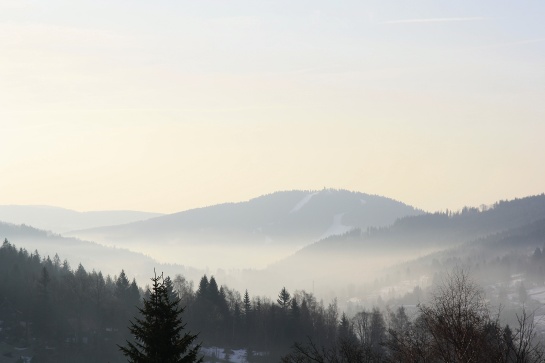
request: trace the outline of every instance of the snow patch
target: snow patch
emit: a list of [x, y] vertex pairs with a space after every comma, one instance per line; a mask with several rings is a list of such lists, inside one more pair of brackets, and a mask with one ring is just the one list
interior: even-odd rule
[[543, 287], [539, 287], [537, 288], [529, 289], [527, 292], [529, 297], [543, 304], [545, 303], [545, 288]]
[[345, 213], [335, 214], [334, 219], [332, 224], [320, 238], [321, 239], [323, 239], [333, 235], [340, 235], [345, 233], [349, 231], [354, 228], [351, 226], [347, 226], [342, 224], [342, 217], [343, 217]]
[[347, 300], [348, 303], [357, 304], [361, 304], [362, 302], [361, 298], [353, 297]]
[[[224, 348], [214, 347], [201, 347], [200, 353], [204, 355], [204, 363], [208, 363], [212, 361], [216, 361], [218, 359], [225, 360], [226, 354]], [[247, 363], [247, 353], [246, 349], [239, 349], [235, 350], [229, 350], [230, 352], [228, 362], [233, 363]], [[260, 352], [252, 351], [253, 355], [263, 356], [267, 354], [264, 352]], [[212, 360], [209, 359], [212, 358]]]
[[293, 207], [291, 211], [289, 212], [290, 214], [298, 211], [306, 204], [310, 201], [313, 196], [319, 193], [320, 192], [316, 192], [307, 195]]

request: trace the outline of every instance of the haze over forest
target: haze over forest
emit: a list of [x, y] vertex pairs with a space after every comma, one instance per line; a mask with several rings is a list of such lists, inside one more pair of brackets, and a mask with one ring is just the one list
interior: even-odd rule
[[[5, 239], [0, 251], [5, 279], [0, 287], [3, 300], [0, 312], [7, 323], [4, 336], [8, 358], [13, 357], [13, 349], [22, 349], [32, 356], [49, 361], [112, 359], [123, 361], [112, 342], [127, 339], [125, 326], [138, 305], [151, 270], [158, 270], [171, 277], [171, 287], [186, 308], [188, 327], [203, 333], [201, 353], [211, 360], [273, 362], [283, 357], [297, 363], [297, 351], [289, 354], [289, 348], [305, 336], [326, 349], [344, 334], [358, 334], [357, 323], [372, 310], [376, 319], [409, 319], [404, 309], [416, 316], [415, 306], [427, 301], [429, 293], [454, 271], [465, 269], [479, 283], [488, 302], [506, 309], [496, 321], [515, 326], [522, 308], [533, 307], [527, 319], [538, 322], [531, 326], [531, 344], [542, 344], [545, 331], [543, 323], [545, 295], [545, 194], [497, 202], [490, 206], [468, 207], [455, 211], [428, 213], [389, 198], [344, 190], [324, 189], [317, 191], [284, 191], [258, 197], [245, 202], [224, 204], [159, 216], [142, 212], [104, 212], [82, 213], [44, 206], [0, 206], [4, 221], [0, 222], [0, 232]], [[366, 356], [388, 361], [396, 351], [391, 345], [396, 334], [391, 325], [386, 336], [386, 323], [380, 323], [384, 332], [369, 342], [360, 336]], [[85, 225], [90, 228], [57, 234], [53, 228], [37, 229], [29, 225], [10, 223], [10, 210], [15, 220], [25, 215], [60, 228]], [[325, 319], [323, 328], [298, 325], [292, 314], [309, 305], [314, 319]], [[35, 344], [28, 343], [28, 334], [13, 328], [30, 320]], [[113, 216], [127, 223], [101, 226], [103, 215]], [[82, 303], [73, 311], [68, 296], [75, 293]], [[281, 312], [275, 313], [274, 297], [277, 291]], [[49, 299], [58, 299], [60, 311], [48, 303]], [[93, 344], [103, 346], [99, 353], [88, 350]], [[278, 313], [293, 316], [287, 320], [273, 317]], [[336, 329], [337, 322], [343, 328], [333, 335], [326, 329]], [[16, 295], [16, 284], [27, 287]], [[397, 306], [399, 315], [387, 315]], [[56, 338], [41, 336], [55, 331]], [[386, 311], [379, 311], [376, 305], [388, 307]], [[255, 319], [264, 319], [262, 329]], [[250, 266], [257, 258], [260, 266]]]
[[[401, 361], [400, 336], [428, 336], [421, 324], [446, 280], [466, 273], [486, 308], [506, 307], [497, 319], [480, 316], [488, 328], [513, 328], [513, 335], [493, 336], [505, 342], [520, 342], [516, 327], [522, 310], [535, 325], [528, 347], [545, 345], [545, 340], [545, 233], [545, 121], [545, 26], [545, 3], [404, 1], [214, 1], [147, 2], [2, 0], [0, 10], [0, 240], [0, 361], [64, 362], [125, 361], [116, 345], [131, 339], [127, 322], [137, 315], [154, 272], [170, 277], [169, 292], [186, 306], [187, 329], [200, 333], [207, 361], [306, 362], [296, 355], [305, 336], [326, 352], [350, 341], [358, 346], [357, 352], [376, 362]], [[370, 339], [362, 325], [375, 329]], [[506, 362], [521, 352], [507, 352]]]

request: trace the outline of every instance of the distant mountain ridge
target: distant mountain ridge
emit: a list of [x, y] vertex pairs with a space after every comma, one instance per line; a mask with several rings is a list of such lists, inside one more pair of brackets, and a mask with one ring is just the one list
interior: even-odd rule
[[26, 249], [30, 254], [37, 250], [41, 258], [48, 258], [53, 259], [56, 253], [61, 259], [69, 262], [72, 269], [76, 269], [80, 262], [88, 271], [95, 269], [114, 276], [124, 269], [128, 276], [135, 276], [140, 283], [145, 284], [149, 282], [149, 274], [155, 268], [173, 276], [177, 273], [181, 273], [192, 279], [198, 279], [204, 271], [189, 267], [177, 265], [162, 264], [143, 254], [125, 249], [104, 246], [93, 242], [63, 236], [29, 226], [0, 222], [0, 244], [6, 239], [19, 249]]
[[[120, 266], [137, 273], [149, 271], [158, 260], [178, 265], [164, 264], [159, 268], [186, 274], [193, 279], [198, 278], [198, 272], [207, 271], [241, 289], [250, 288], [254, 291], [266, 291], [264, 280], [280, 283], [323, 292], [348, 284], [368, 283], [378, 275], [392, 273], [392, 267], [405, 262], [415, 274], [419, 269], [418, 265], [429, 264], [435, 259], [458, 261], [484, 255], [500, 257], [509, 251], [525, 254], [545, 245], [545, 194], [498, 202], [489, 208], [465, 208], [459, 212], [425, 213], [391, 199], [354, 192], [327, 189], [320, 191], [294, 191], [273, 193], [239, 203], [229, 203], [196, 209], [127, 224], [80, 231], [82, 239], [66, 238], [25, 226], [16, 226], [0, 223], [0, 237], [6, 237], [19, 246], [31, 251], [36, 247], [41, 254], [54, 252], [72, 256], [70, 260], [83, 262], [87, 266], [97, 266], [106, 271], [109, 265]], [[118, 248], [107, 247], [81, 240], [95, 240], [84, 236], [84, 232], [111, 239], [109, 244]], [[258, 267], [247, 264], [260, 258], [265, 261]], [[297, 243], [308, 243], [300, 249]], [[381, 226], [375, 226], [381, 221], [386, 222]]]
[[287, 237], [306, 238], [311, 241], [319, 238], [329, 231], [342, 233], [350, 229], [389, 225], [399, 218], [404, 216], [421, 214], [422, 212], [403, 203], [384, 197], [343, 190], [326, 189], [321, 191], [293, 191], [277, 192], [251, 199], [245, 202], [220, 204], [212, 206], [193, 209], [133, 223], [70, 232], [69, 235], [86, 236], [100, 235], [101, 239], [112, 238], [128, 238], [160, 233], [173, 237], [182, 232], [198, 235], [235, 232], [244, 235], [273, 239]]
[[[481, 238], [494, 234], [527, 225], [545, 219], [545, 194], [518, 198], [508, 201], [499, 201], [489, 208], [481, 209], [465, 207], [462, 211], [454, 213], [450, 212], [444, 212], [428, 213], [416, 216], [406, 216], [395, 221], [392, 225], [385, 228], [372, 228], [367, 231], [360, 230], [359, 237], [354, 238], [356, 232], [351, 235], [337, 237], [338, 240], [350, 240], [353, 245], [360, 244], [360, 247], [370, 248], [374, 245], [387, 246], [399, 248], [413, 248], [435, 246], [443, 248], [451, 245]], [[313, 245], [326, 245], [328, 241], [321, 241]]]
[[133, 222], [163, 215], [159, 213], [120, 210], [114, 211], [96, 211], [80, 212], [68, 209], [53, 206], [33, 205], [0, 205], [0, 221], [16, 224], [24, 224], [56, 233], [63, 233], [72, 230], [89, 228]]
[[[234, 251], [237, 247], [241, 262], [246, 259], [270, 257], [274, 259], [282, 258], [296, 249], [333, 234], [341, 234], [355, 228], [367, 228], [373, 226], [386, 226], [392, 224], [396, 219], [410, 215], [417, 215], [423, 212], [405, 204], [385, 197], [344, 190], [325, 189], [320, 191], [304, 191], [300, 190], [276, 192], [238, 203], [227, 203], [175, 213], [128, 224], [74, 231], [65, 234], [106, 244], [121, 246], [147, 253], [161, 260], [163, 256], [154, 255], [159, 249], [167, 247], [173, 251], [165, 258], [173, 258], [177, 252], [182, 256], [187, 251], [198, 254], [207, 254], [210, 260], [216, 254], [218, 265], [222, 256], [221, 248], [225, 248]], [[206, 246], [214, 247], [215, 251], [206, 250]]]
[[[379, 261], [382, 268], [434, 252], [447, 251], [457, 246], [461, 249], [479, 245], [479, 252], [485, 248], [496, 249], [500, 247], [525, 250], [545, 245], [545, 235], [545, 194], [505, 201], [501, 201], [486, 209], [466, 208], [456, 213], [446, 212], [430, 213], [414, 216], [409, 216], [398, 219], [390, 226], [382, 228], [356, 229], [342, 235], [326, 238], [303, 248], [287, 258], [269, 267], [269, 270], [283, 271], [286, 276], [294, 276], [301, 271], [300, 265], [305, 267], [304, 275], [319, 279], [329, 279], [329, 271], [334, 270], [340, 275], [343, 270], [346, 275], [357, 274], [364, 276], [376, 267]], [[329, 266], [326, 271], [322, 266]]]

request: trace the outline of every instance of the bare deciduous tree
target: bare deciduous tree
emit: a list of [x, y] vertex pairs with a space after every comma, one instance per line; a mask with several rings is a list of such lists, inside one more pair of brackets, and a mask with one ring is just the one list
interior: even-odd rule
[[508, 326], [502, 328], [498, 315], [492, 315], [484, 298], [484, 294], [478, 285], [471, 280], [467, 271], [456, 269], [445, 278], [442, 284], [436, 287], [429, 303], [419, 305], [419, 315], [409, 330], [390, 329], [387, 345], [391, 352], [390, 360], [394, 362], [451, 362], [461, 363], [484, 362], [511, 363], [536, 363], [545, 361], [541, 344], [535, 340], [536, 334], [533, 318], [529, 316], [524, 309], [518, 319], [518, 326], [514, 334]]
[[382, 317], [376, 308], [371, 312], [360, 312], [354, 317], [352, 326], [357, 339], [347, 340], [339, 340], [327, 347], [319, 346], [311, 341], [305, 345], [296, 344], [290, 354], [283, 358], [283, 363], [342, 363], [346, 362], [355, 363], [386, 362], [395, 363], [545, 363], [545, 357], [542, 345], [538, 340], [533, 314], [528, 314], [524, 308], [518, 318], [518, 326], [513, 332], [508, 326], [502, 327], [498, 314], [491, 314], [481, 289], [469, 276], [466, 271], [458, 269], [447, 275], [441, 284], [434, 289], [430, 301], [426, 304], [420, 304], [418, 316], [413, 320], [409, 320], [402, 307], [395, 313], [390, 313], [390, 324], [386, 341], [376, 338], [373, 327], [383, 326]]

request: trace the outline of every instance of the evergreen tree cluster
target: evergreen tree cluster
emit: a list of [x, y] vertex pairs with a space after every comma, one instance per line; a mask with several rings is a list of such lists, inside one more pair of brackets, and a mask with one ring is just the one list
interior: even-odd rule
[[[442, 362], [488, 361], [491, 356], [498, 362], [543, 362], [543, 353], [534, 343], [537, 336], [532, 314], [522, 313], [513, 328], [500, 324], [498, 319], [487, 310], [483, 293], [464, 275], [454, 275], [443, 288], [437, 291], [428, 305], [420, 305], [416, 315], [409, 317], [403, 306], [386, 314], [377, 308], [358, 311], [351, 317], [339, 312], [336, 299], [327, 305], [306, 291], [290, 292], [283, 286], [275, 299], [253, 296], [246, 290], [243, 294], [225, 286], [219, 286], [214, 277], [202, 276], [195, 292], [192, 283], [179, 274], [173, 279], [155, 276], [147, 293], [141, 291], [135, 281], [130, 282], [123, 270], [117, 277], [103, 277], [99, 271], [87, 272], [81, 264], [74, 270], [57, 256], [52, 259], [17, 248], [5, 240], [0, 250], [0, 340], [17, 347], [33, 347], [33, 362], [126, 362], [118, 347], [120, 346], [131, 362], [193, 362], [199, 358], [198, 344], [233, 349], [247, 349], [247, 362], [279, 362], [302, 363], [315, 361], [326, 362]], [[523, 265], [530, 271], [537, 271], [543, 264], [543, 250], [536, 249]], [[521, 284], [519, 298], [528, 295]], [[186, 332], [199, 332], [197, 337]]]
[[[267, 352], [267, 357], [253, 356], [251, 360], [258, 361], [277, 362], [282, 354], [286, 354], [294, 342], [302, 342], [310, 338], [320, 344], [330, 344], [338, 338], [339, 315], [336, 301], [326, 305], [312, 294], [305, 291], [296, 291], [292, 294], [284, 287], [280, 289], [277, 299], [273, 300], [258, 296], [252, 297], [247, 290], [242, 294], [225, 286], [218, 286], [214, 276], [209, 278], [205, 275], [201, 278], [196, 293], [185, 288], [185, 296], [181, 294], [180, 299], [191, 302], [186, 308], [186, 320], [191, 331], [199, 331], [204, 346], [217, 346], [232, 349], [246, 349], [250, 352]], [[177, 276], [174, 281], [179, 281], [181, 277]]]
[[33, 362], [94, 362], [101, 361], [120, 362], [125, 361], [115, 345], [121, 343], [128, 337], [127, 322], [137, 312], [136, 308], [140, 303], [141, 294], [135, 281], [130, 282], [122, 270], [118, 277], [103, 276], [101, 272], [89, 272], [80, 264], [74, 271], [66, 260], [61, 262], [58, 256], [42, 258], [37, 251], [30, 253], [23, 249], [18, 249], [5, 239], [0, 249], [0, 318], [2, 325], [0, 340], [16, 347], [32, 347], [34, 352]]
[[[0, 248], [0, 317], [2, 328], [0, 340], [17, 347], [33, 347], [35, 362], [94, 362], [98, 361], [121, 362], [126, 361], [118, 348], [128, 343], [137, 344], [134, 331], [130, 332], [130, 320], [142, 319], [142, 297], [148, 301], [154, 290], [143, 293], [134, 280], [129, 281], [123, 269], [117, 277], [103, 276], [101, 272], [87, 272], [81, 264], [74, 271], [66, 260], [62, 262], [58, 256], [42, 258], [37, 252], [29, 253], [23, 249], [18, 249], [6, 240]], [[185, 309], [184, 316], [188, 331], [199, 332], [199, 341], [208, 346], [217, 346], [233, 349], [247, 348], [250, 353], [250, 360], [277, 361], [295, 341], [303, 341], [309, 337], [324, 345], [336, 339], [338, 319], [338, 309], [335, 302], [326, 306], [311, 294], [304, 291], [289, 292], [282, 287], [276, 300], [251, 295], [247, 290], [242, 294], [225, 286], [218, 286], [214, 277], [203, 276], [195, 292], [192, 284], [179, 274], [172, 280], [167, 276], [161, 284], [178, 309]], [[266, 357], [259, 356], [251, 357], [253, 351], [268, 352]]]

